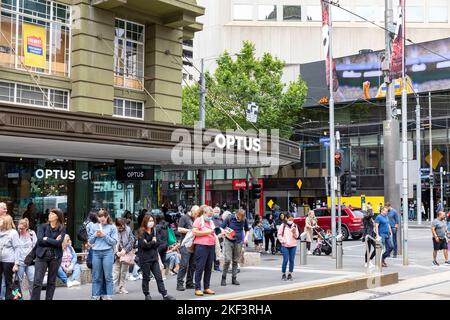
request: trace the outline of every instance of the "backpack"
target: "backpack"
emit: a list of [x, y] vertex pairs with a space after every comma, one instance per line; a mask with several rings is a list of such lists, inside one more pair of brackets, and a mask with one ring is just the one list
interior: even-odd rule
[[263, 231], [261, 227], [257, 226], [253, 229], [253, 236], [254, 240], [262, 240], [263, 238]]
[[77, 239], [82, 242], [87, 242], [88, 240], [87, 225], [89, 222], [90, 221], [85, 221], [80, 227], [77, 233]]

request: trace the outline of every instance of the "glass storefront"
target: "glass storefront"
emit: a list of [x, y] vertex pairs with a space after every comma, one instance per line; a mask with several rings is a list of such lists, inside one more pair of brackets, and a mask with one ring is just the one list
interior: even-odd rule
[[17, 222], [26, 210], [28, 204], [33, 203], [34, 207], [32, 215], [37, 219], [37, 223], [44, 222], [51, 208], [59, 208], [64, 212], [66, 219], [68, 232], [74, 237], [75, 231], [84, 220], [90, 211], [107, 208], [113, 218], [122, 217], [126, 209], [134, 215], [136, 221], [139, 211], [145, 208], [149, 210], [158, 207], [159, 199], [159, 171], [152, 166], [134, 165], [125, 165], [123, 170], [144, 170], [151, 173], [151, 177], [146, 176], [145, 179], [117, 179], [115, 163], [102, 163], [54, 159], [0, 158], [0, 202], [6, 202], [9, 212]]

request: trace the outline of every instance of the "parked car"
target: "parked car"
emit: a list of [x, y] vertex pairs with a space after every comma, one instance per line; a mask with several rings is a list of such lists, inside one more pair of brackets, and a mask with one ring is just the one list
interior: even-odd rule
[[[364, 230], [363, 221], [364, 214], [360, 209], [356, 208], [348, 209], [350, 208], [341, 208], [341, 227], [343, 238], [346, 241], [350, 236], [356, 240], [361, 238]], [[318, 224], [323, 230], [331, 229], [331, 212], [330, 208], [315, 208], [314, 211], [317, 218]], [[293, 219], [297, 225], [301, 234], [304, 230], [306, 216], [298, 217]], [[336, 228], [338, 228], [338, 222], [337, 209], [336, 212]]]

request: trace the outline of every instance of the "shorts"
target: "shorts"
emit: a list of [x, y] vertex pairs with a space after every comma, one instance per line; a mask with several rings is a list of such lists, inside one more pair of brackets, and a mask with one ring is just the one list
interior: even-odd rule
[[254, 244], [257, 245], [263, 244], [263, 240], [254, 240]]
[[434, 237], [433, 240], [433, 245], [434, 251], [445, 250], [449, 249], [448, 248], [447, 241], [444, 237], [444, 239], [439, 239], [439, 241], [436, 241]]

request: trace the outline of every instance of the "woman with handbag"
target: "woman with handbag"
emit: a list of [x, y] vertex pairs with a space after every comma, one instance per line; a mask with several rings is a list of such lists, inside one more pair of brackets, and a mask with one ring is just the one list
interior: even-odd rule
[[0, 217], [0, 284], [3, 278], [4, 279], [6, 288], [5, 297], [6, 300], [12, 300], [12, 293], [13, 279], [14, 273], [18, 271], [19, 267], [19, 237], [17, 231], [15, 230], [15, 226], [11, 216], [9, 214], [4, 216]]
[[37, 239], [35, 269], [35, 274], [32, 293], [31, 300], [40, 300], [43, 280], [47, 271], [48, 271], [46, 292], [46, 300], [53, 300], [58, 269], [60, 267], [63, 254], [62, 245], [66, 232], [64, 224], [64, 215], [60, 209], [55, 208], [50, 210], [49, 209], [48, 222], [39, 226], [38, 230]]
[[20, 286], [22, 289], [23, 285], [24, 275], [26, 274], [28, 281], [28, 285], [30, 297], [32, 293], [32, 285], [34, 280], [35, 268], [34, 263], [28, 266], [25, 262], [25, 259], [29, 253], [33, 250], [37, 242], [37, 237], [34, 231], [29, 229], [29, 223], [27, 218], [19, 220], [18, 224], [19, 242], [19, 269], [16, 274], [19, 280]]
[[[114, 287], [112, 274], [114, 261], [114, 248], [118, 243], [117, 228], [113, 225], [109, 214], [106, 209], [100, 209], [97, 214], [98, 223], [94, 224], [89, 230], [89, 244], [91, 245], [92, 255], [92, 299], [95, 300], [103, 299], [108, 300], [112, 300], [113, 290]], [[104, 292], [104, 286], [106, 286], [106, 295]]]
[[129, 294], [125, 287], [125, 282], [128, 269], [130, 265], [134, 265], [134, 261], [135, 255], [133, 247], [134, 243], [134, 237], [131, 228], [126, 224], [126, 220], [122, 218], [118, 218], [115, 223], [118, 231], [118, 241], [117, 245], [116, 256], [113, 269], [113, 278], [114, 286], [116, 289], [116, 293], [121, 294]]
[[151, 272], [156, 280], [159, 293], [162, 295], [164, 300], [176, 300], [172, 296], [168, 295], [165, 287], [160, 268], [159, 259], [160, 259], [158, 249], [160, 245], [160, 237], [156, 231], [154, 219], [152, 215], [146, 215], [143, 219], [139, 232], [138, 248], [139, 260], [140, 266], [143, 272], [142, 289], [146, 300], [152, 300], [149, 290], [150, 272]]

